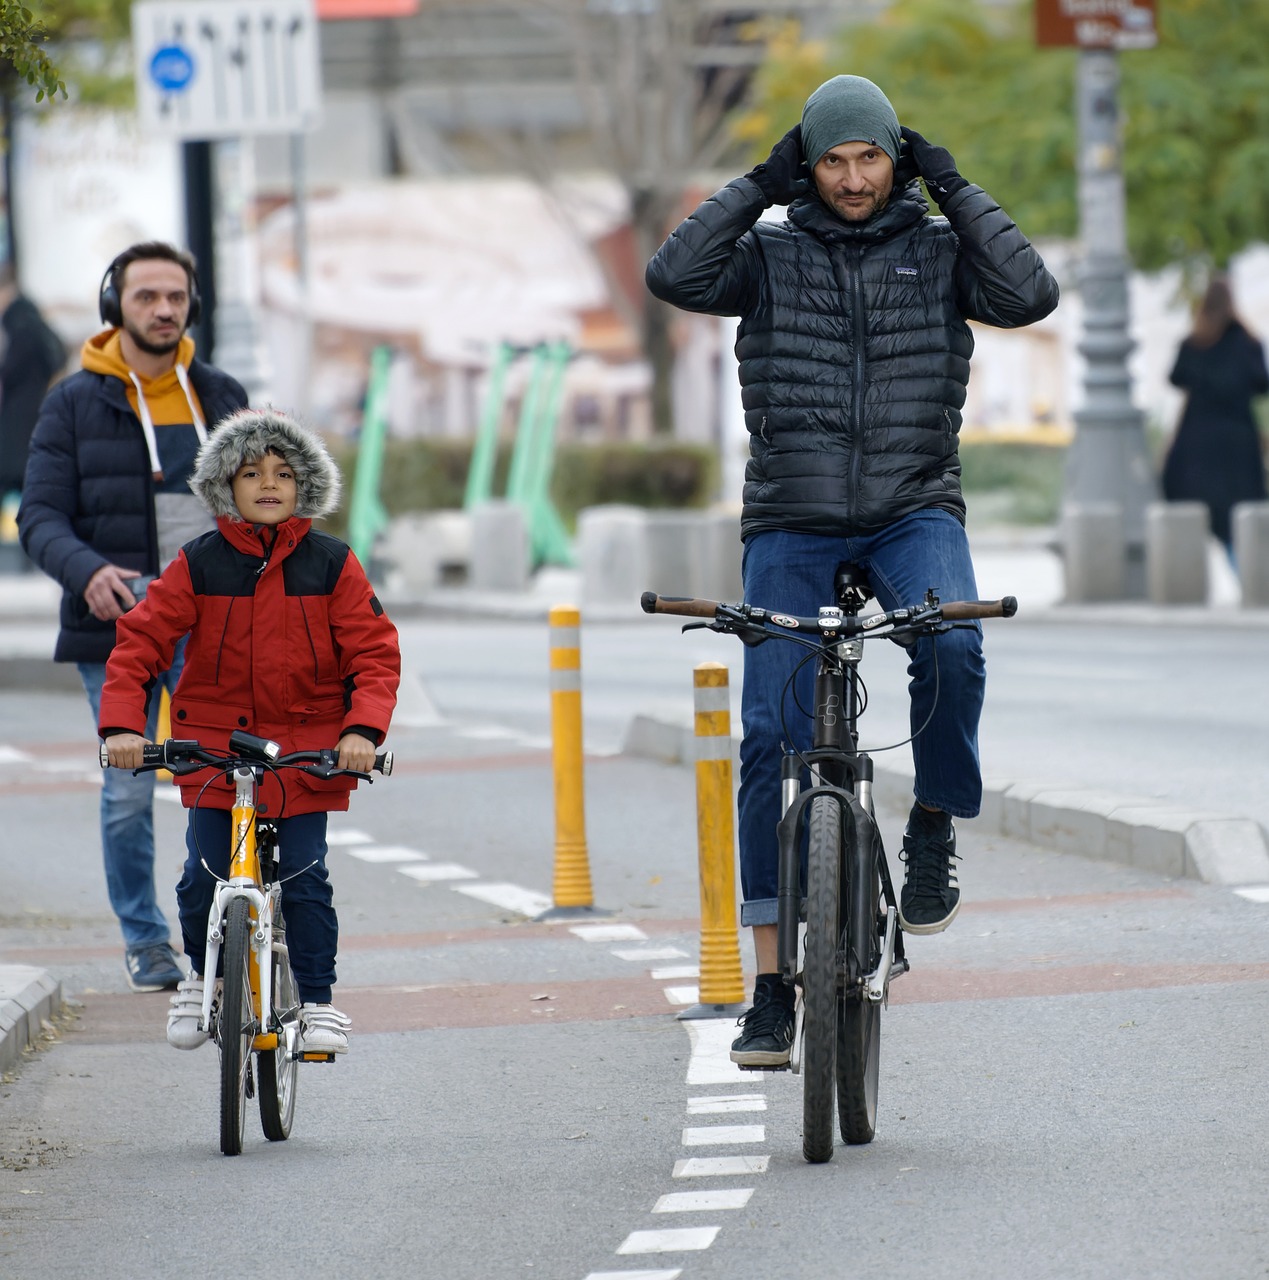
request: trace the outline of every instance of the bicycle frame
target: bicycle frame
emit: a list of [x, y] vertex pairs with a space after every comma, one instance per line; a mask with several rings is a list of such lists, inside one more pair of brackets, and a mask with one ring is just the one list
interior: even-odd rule
[[[269, 838], [257, 823], [257, 794], [263, 768], [252, 765], [240, 765], [234, 769], [235, 799], [231, 814], [232, 851], [228, 879], [217, 884], [210, 915], [203, 974], [214, 975], [217, 971], [226, 915], [231, 901], [245, 896], [255, 926], [250, 937], [251, 953], [249, 972], [253, 1009], [258, 1029], [252, 1045], [253, 1052], [279, 1049], [277, 1032], [269, 1030], [273, 1022], [272, 965], [267, 961], [275, 946], [286, 946], [274, 940], [274, 923], [281, 892], [280, 883], [263, 884], [261, 846]], [[202, 1013], [203, 1026], [210, 1029], [216, 985], [209, 980], [205, 985]], [[288, 1026], [284, 1050], [289, 1057], [295, 1053], [294, 1028]], [[271, 865], [271, 848], [264, 850]]]
[[[842, 633], [842, 617], [854, 618], [864, 599], [850, 586], [842, 593], [847, 612], [831, 605], [819, 609], [821, 648], [816, 667], [812, 749], [806, 753], [788, 749], [782, 763], [783, 816], [778, 826], [777, 954], [783, 979], [792, 985], [799, 971], [799, 924], [803, 909], [801, 848], [807, 808], [818, 795], [829, 795], [841, 806], [855, 836], [849, 849], [851, 877], [880, 875], [886, 908], [886, 925], [880, 961], [875, 970], [867, 971], [867, 955], [849, 951], [841, 977], [847, 991], [858, 990], [872, 1003], [886, 1000], [890, 979], [908, 968], [897, 923], [897, 904], [885, 859], [872, 856], [877, 846], [872, 797], [873, 763], [869, 754], [858, 752], [858, 667], [863, 655], [863, 637]], [[850, 919], [848, 935], [858, 946], [873, 933], [874, 921], [864, 917], [864, 895], [843, 895], [847, 910], [854, 908], [859, 918]], [[803, 765], [809, 766], [811, 786], [802, 788], [800, 776]]]

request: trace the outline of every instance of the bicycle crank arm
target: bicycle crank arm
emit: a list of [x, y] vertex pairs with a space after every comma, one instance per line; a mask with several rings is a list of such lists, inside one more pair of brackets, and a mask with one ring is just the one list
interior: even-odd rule
[[789, 1068], [794, 1075], [801, 1075], [804, 1026], [804, 1005], [799, 988], [795, 1005], [795, 1025], [789, 1063]]
[[[872, 1003], [883, 1003], [887, 995], [889, 982], [894, 975], [894, 954], [897, 926], [897, 912], [893, 906], [887, 907], [886, 926], [879, 965], [874, 973], [868, 976], [865, 985], [866, 999]], [[899, 969], [900, 973], [906, 970], [906, 963]]]

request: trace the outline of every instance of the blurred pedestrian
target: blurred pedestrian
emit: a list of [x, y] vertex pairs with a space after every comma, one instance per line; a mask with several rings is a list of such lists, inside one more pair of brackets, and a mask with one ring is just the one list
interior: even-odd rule
[[1269, 391], [1269, 373], [1262, 344], [1245, 326], [1235, 312], [1231, 288], [1225, 276], [1212, 278], [1195, 313], [1192, 331], [1182, 342], [1169, 381], [1187, 393], [1180, 421], [1165, 458], [1162, 480], [1164, 496], [1170, 501], [1201, 501], [1209, 507], [1211, 528], [1233, 558], [1231, 511], [1236, 503], [1266, 499], [1266, 480], [1262, 443], [1251, 400]]
[[[84, 342], [81, 370], [58, 383], [46, 397], [32, 436], [18, 525], [26, 553], [64, 588], [54, 661], [77, 663], [96, 725], [108, 659], [116, 641], [116, 623], [188, 541], [212, 528], [212, 519], [189, 488], [195, 457], [211, 426], [248, 403], [245, 391], [233, 378], [196, 358], [187, 327], [198, 318], [200, 306], [195, 261], [185, 252], [158, 241], [125, 249], [107, 268], [99, 289], [99, 313], [106, 329]], [[153, 811], [154, 774], [111, 769], [102, 776], [101, 828], [108, 893], [123, 932], [128, 983], [138, 992], [175, 988], [184, 976], [171, 947], [169, 927], [155, 895]], [[173, 690], [184, 661], [184, 640], [150, 698], [147, 737], [155, 738], [162, 686]]]
[[12, 264], [0, 264], [0, 329], [3, 333], [3, 353], [0, 357], [0, 497], [21, 492], [31, 436], [42, 402], [50, 383], [66, 364], [67, 351], [60, 337], [47, 322], [36, 305], [19, 291]]

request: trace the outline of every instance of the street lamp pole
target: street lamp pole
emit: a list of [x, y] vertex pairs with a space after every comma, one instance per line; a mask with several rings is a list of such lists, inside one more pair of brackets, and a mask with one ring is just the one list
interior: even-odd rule
[[1081, 49], [1077, 71], [1079, 212], [1083, 259], [1079, 275], [1083, 312], [1083, 333], [1077, 348], [1085, 360], [1083, 407], [1074, 414], [1076, 432], [1068, 454], [1064, 501], [1072, 506], [1114, 504], [1120, 508], [1126, 545], [1125, 595], [1131, 599], [1145, 597], [1145, 509], [1157, 494], [1140, 411], [1133, 406], [1128, 358], [1135, 345], [1129, 334], [1129, 272], [1118, 94], [1119, 76], [1118, 55], [1113, 49]]

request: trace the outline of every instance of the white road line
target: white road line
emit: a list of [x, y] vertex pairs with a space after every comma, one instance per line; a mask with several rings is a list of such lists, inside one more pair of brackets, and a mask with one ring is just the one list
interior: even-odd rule
[[616, 1252], [620, 1255], [704, 1250], [710, 1247], [721, 1229], [718, 1225], [695, 1228], [637, 1231], [631, 1233]]
[[739, 1112], [764, 1112], [768, 1107], [764, 1096], [757, 1094], [736, 1096], [721, 1096], [689, 1098], [687, 1110], [691, 1115]]
[[699, 977], [699, 965], [681, 965], [650, 970], [650, 976], [655, 981], [665, 981], [669, 980]]
[[30, 754], [5, 744], [0, 744], [0, 764], [18, 764], [30, 762], [33, 758]]
[[447, 881], [465, 879], [478, 879], [478, 873], [454, 863], [428, 863], [423, 865], [405, 865], [398, 868], [400, 873], [422, 882]]
[[691, 1040], [691, 1051], [686, 1082], [691, 1085], [728, 1084], [735, 1085], [747, 1080], [747, 1075], [729, 1059], [731, 1041], [736, 1037], [736, 1027], [732, 1020], [697, 1019], [684, 1022]]
[[337, 828], [327, 832], [327, 842], [329, 846], [341, 846], [359, 844], [368, 844], [373, 843], [373, 837], [367, 833], [358, 829], [350, 828]]
[[626, 961], [636, 962], [672, 959], [685, 957], [689, 954], [679, 948], [668, 947], [654, 947], [623, 949], [614, 949], [611, 954]]
[[550, 909], [554, 901], [549, 897], [510, 883], [479, 883], [469, 885], [455, 884], [451, 886], [454, 891], [504, 909], [532, 918]]
[[583, 940], [594, 942], [625, 941], [641, 941], [647, 939], [647, 935], [636, 926], [627, 924], [584, 924], [570, 927], [569, 931]]
[[608, 1271], [589, 1273], [584, 1280], [679, 1280], [683, 1273], [681, 1267], [669, 1270]]
[[765, 1125], [745, 1125], [733, 1126], [715, 1125], [711, 1126], [685, 1128], [682, 1132], [682, 1146], [737, 1145], [765, 1141]]
[[744, 1176], [766, 1173], [770, 1157], [766, 1155], [743, 1155], [745, 1156], [695, 1157], [680, 1160], [675, 1163], [672, 1177], [679, 1178], [730, 1176]]
[[1236, 894], [1252, 902], [1259, 903], [1269, 903], [1269, 885], [1249, 885], [1235, 890]]
[[395, 845], [385, 846], [369, 844], [348, 846], [345, 850], [349, 856], [368, 863], [398, 863], [427, 861], [426, 855], [408, 847]]
[[676, 986], [663, 988], [666, 998], [671, 1004], [680, 1005], [691, 1005], [699, 1002], [699, 986]]
[[660, 1197], [654, 1206], [652, 1213], [669, 1213], [736, 1210], [744, 1208], [753, 1194], [753, 1188], [735, 1188], [701, 1191], [669, 1193]]

